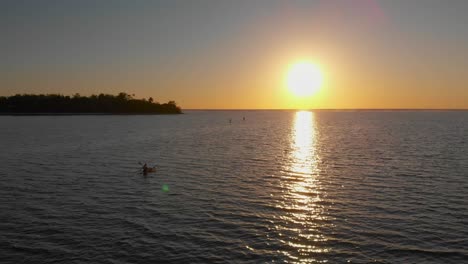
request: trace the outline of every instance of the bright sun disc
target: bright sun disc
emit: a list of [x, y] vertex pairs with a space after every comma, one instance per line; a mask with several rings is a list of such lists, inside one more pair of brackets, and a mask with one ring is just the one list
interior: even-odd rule
[[316, 93], [321, 86], [323, 77], [320, 69], [317, 65], [307, 62], [300, 62], [295, 64], [289, 69], [286, 80], [287, 86], [290, 91], [295, 95], [301, 97], [310, 96]]

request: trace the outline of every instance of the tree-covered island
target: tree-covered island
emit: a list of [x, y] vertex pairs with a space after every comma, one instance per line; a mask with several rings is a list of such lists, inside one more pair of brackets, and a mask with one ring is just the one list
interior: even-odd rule
[[154, 101], [151, 97], [147, 99], [135, 99], [132, 95], [122, 92], [117, 95], [103, 94], [87, 96], [80, 96], [78, 93], [73, 96], [68, 96], [57, 94], [41, 94], [37, 95], [31, 94], [19, 94], [5, 97], [5, 96], [0, 97], [0, 114], [178, 114], [182, 113], [180, 108], [173, 100], [166, 103], [159, 103]]

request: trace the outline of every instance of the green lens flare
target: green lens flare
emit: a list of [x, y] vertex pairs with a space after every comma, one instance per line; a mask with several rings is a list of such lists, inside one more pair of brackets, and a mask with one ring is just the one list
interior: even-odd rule
[[168, 192], [169, 190], [169, 186], [166, 184], [165, 183], [162, 187], [162, 191], [164, 192]]

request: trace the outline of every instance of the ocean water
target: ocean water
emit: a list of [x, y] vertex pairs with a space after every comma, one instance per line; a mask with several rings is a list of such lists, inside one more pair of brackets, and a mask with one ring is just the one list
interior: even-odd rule
[[[42, 116], [0, 117], [0, 263], [362, 263], [462, 263], [468, 261], [468, 112], [306, 112], [284, 111], [188, 111], [184, 115], [136, 116]], [[138, 173], [139, 161], [157, 165], [157, 173], [145, 175]]]

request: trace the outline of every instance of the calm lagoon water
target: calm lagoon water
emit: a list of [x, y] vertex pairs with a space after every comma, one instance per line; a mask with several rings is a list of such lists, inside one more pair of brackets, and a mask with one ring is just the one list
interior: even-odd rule
[[[462, 263], [468, 260], [468, 112], [306, 112], [284, 111], [189, 111], [182, 116], [68, 116], [0, 117], [0, 263], [346, 263]], [[159, 165], [157, 173], [145, 176], [137, 173], [139, 161]]]

